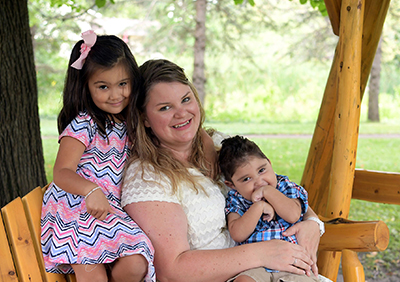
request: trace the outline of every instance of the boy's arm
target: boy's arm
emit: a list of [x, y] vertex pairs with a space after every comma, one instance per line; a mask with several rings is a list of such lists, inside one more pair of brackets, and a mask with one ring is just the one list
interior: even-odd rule
[[230, 233], [233, 240], [237, 242], [242, 242], [246, 240], [253, 232], [259, 220], [263, 213], [264, 205], [263, 206], [264, 201], [260, 201], [251, 205], [249, 209], [241, 217], [238, 213], [232, 212], [227, 215], [228, 227]]
[[281, 192], [274, 187], [269, 185], [260, 188], [253, 193], [253, 200], [260, 200], [260, 194], [272, 205], [276, 212], [281, 218], [290, 223], [294, 223], [298, 221], [301, 215], [301, 203], [299, 199], [295, 199], [289, 198]]

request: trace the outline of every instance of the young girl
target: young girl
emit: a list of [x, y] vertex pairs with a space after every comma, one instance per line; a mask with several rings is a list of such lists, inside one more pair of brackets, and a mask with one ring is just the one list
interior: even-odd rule
[[150, 241], [140, 228], [121, 208], [120, 201], [121, 184], [124, 166], [130, 151], [130, 143], [127, 136], [125, 119], [129, 96], [137, 94], [138, 88], [139, 70], [136, 62], [127, 45], [120, 39], [114, 36], [97, 36], [92, 30], [82, 34], [83, 41], [79, 41], [72, 50], [63, 93], [63, 107], [58, 117], [59, 141], [60, 145], [54, 168], [54, 180], [45, 194], [43, 200], [41, 223], [41, 242], [46, 271], [57, 273], [75, 273], [78, 282], [85, 281], [109, 281], [133, 281], [156, 281], [153, 263], [154, 250]]

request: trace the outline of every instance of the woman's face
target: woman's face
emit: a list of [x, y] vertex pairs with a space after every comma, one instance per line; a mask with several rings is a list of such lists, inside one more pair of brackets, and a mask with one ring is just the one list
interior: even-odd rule
[[193, 92], [189, 86], [178, 82], [161, 82], [156, 84], [152, 87], [147, 95], [148, 101], [145, 110], [145, 126], [150, 127], [155, 135], [163, 146], [176, 150], [182, 150], [190, 147], [200, 125], [201, 116], [200, 115], [200, 109]]

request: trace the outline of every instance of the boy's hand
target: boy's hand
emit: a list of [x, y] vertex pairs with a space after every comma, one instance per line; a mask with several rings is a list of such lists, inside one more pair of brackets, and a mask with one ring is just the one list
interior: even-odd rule
[[274, 209], [268, 202], [264, 201], [263, 214], [262, 218], [264, 222], [265, 221], [269, 222], [274, 219], [275, 219], [275, 211]]
[[269, 185], [264, 185], [266, 186], [262, 186], [254, 191], [252, 194], [252, 200], [253, 202], [257, 202], [263, 200], [265, 200], [265, 196], [267, 192], [268, 194], [268, 189], [274, 189], [273, 187]]
[[264, 191], [263, 187], [260, 188], [255, 190], [252, 194], [252, 201], [253, 203], [258, 202], [262, 200], [264, 200]]

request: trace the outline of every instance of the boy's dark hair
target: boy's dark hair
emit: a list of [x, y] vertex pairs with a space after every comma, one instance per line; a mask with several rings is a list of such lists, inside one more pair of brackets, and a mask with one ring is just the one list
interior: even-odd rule
[[[78, 41], [73, 48], [68, 66], [63, 93], [63, 107], [60, 112], [58, 118], [58, 130], [60, 134], [73, 119], [77, 116], [79, 112], [86, 111], [91, 116], [98, 126], [100, 134], [106, 137], [106, 128], [114, 118], [107, 113], [98, 108], [94, 103], [91, 97], [88, 85], [89, 78], [99, 69], [109, 70], [118, 64], [122, 64], [125, 68], [130, 78], [131, 88], [131, 92], [130, 96], [137, 95], [140, 81], [140, 77], [139, 68], [136, 61], [127, 44], [121, 39], [113, 35], [99, 35], [94, 45], [92, 46], [84, 63], [82, 69], [78, 70], [70, 66], [77, 60], [81, 54], [80, 50], [83, 40]], [[121, 113], [114, 116], [120, 120], [126, 120], [127, 109], [124, 109]]]
[[221, 142], [222, 146], [219, 155], [218, 163], [221, 171], [226, 180], [232, 182], [231, 178], [239, 166], [243, 165], [243, 163], [247, 161], [248, 157], [253, 156], [268, 159], [258, 146], [252, 141], [248, 139], [238, 135], [225, 139]]

